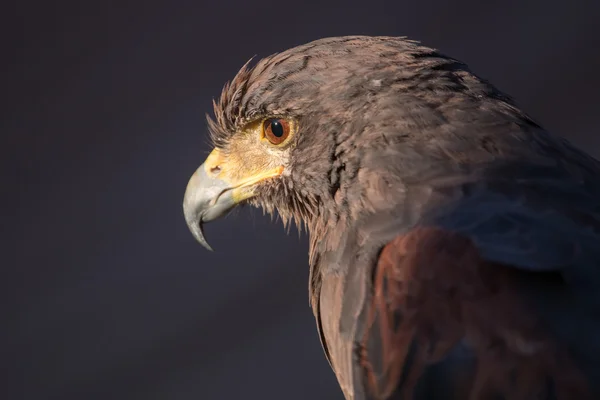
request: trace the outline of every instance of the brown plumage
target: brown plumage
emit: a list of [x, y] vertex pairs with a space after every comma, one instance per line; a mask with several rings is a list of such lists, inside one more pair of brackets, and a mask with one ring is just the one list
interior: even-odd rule
[[[465, 236], [434, 228], [418, 228], [405, 235], [400, 235], [384, 247], [379, 257], [373, 284], [374, 292], [366, 318], [367, 322], [361, 345], [366, 350], [373, 343], [381, 349], [359, 353], [359, 362], [363, 369], [368, 390], [382, 398], [387, 398], [400, 386], [407, 399], [411, 398], [426, 366], [441, 362], [456, 346], [468, 346], [479, 367], [458, 371], [453, 383], [454, 398], [484, 398], [500, 394], [512, 399], [550, 398], [546, 379], [552, 376], [557, 398], [583, 398], [587, 389], [585, 378], [551, 335], [515, 289], [517, 276], [509, 269], [491, 265], [480, 257], [475, 246]], [[414, 353], [409, 361], [411, 348]]]
[[245, 65], [215, 103], [215, 121], [209, 118], [209, 127], [216, 149], [190, 180], [184, 202], [185, 217], [194, 235], [206, 246], [201, 227], [238, 204], [249, 203], [306, 226], [310, 234], [310, 297], [323, 347], [347, 399], [600, 399], [600, 246], [600, 163], [542, 128], [494, 86], [472, 73], [465, 64], [406, 39], [385, 37], [344, 37], [323, 39], [265, 58], [251, 68]]

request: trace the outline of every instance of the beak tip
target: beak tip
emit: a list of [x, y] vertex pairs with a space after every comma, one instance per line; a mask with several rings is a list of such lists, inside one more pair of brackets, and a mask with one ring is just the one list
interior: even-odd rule
[[197, 228], [193, 230], [193, 232], [194, 236], [197, 240], [203, 247], [209, 251], [213, 252], [214, 251], [207, 241], [204, 234], [203, 225], [201, 221], [196, 224]]
[[201, 245], [207, 250], [211, 252], [214, 252], [213, 248], [205, 241], [200, 243], [202, 244]]

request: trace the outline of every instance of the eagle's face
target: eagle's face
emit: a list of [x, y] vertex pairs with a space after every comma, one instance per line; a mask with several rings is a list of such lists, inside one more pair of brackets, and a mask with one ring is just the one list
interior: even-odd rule
[[261, 60], [253, 69], [243, 67], [231, 83], [226, 85], [219, 101], [214, 106], [216, 121], [208, 117], [209, 128], [215, 148], [190, 179], [185, 195], [184, 210], [187, 222], [193, 234], [205, 247], [209, 247], [202, 235], [202, 223], [216, 219], [237, 205], [247, 203], [261, 207], [269, 213], [277, 211], [285, 224], [290, 220], [310, 226], [312, 220], [324, 214], [330, 219], [341, 212], [343, 204], [340, 188], [345, 176], [349, 179], [351, 154], [340, 150], [340, 140], [350, 146], [358, 136], [356, 130], [361, 128], [362, 115], [368, 115], [368, 96], [382, 89], [382, 82], [375, 68], [370, 75], [360, 72], [367, 66], [354, 61], [343, 45], [338, 51], [333, 40], [334, 50], [328, 46], [316, 47], [307, 45]]
[[[303, 218], [311, 212], [311, 192], [298, 187], [294, 181], [295, 153], [300, 127], [298, 119], [288, 115], [265, 115], [250, 120], [231, 132], [226, 139], [218, 139], [218, 144], [205, 161], [191, 177], [186, 190], [184, 208], [186, 219], [195, 237], [206, 247], [208, 246], [202, 235], [201, 224], [218, 218], [234, 207], [247, 202], [257, 206], [261, 206], [271, 214], [276, 208], [284, 220], [294, 217]], [[302, 197], [303, 206], [294, 203]]]

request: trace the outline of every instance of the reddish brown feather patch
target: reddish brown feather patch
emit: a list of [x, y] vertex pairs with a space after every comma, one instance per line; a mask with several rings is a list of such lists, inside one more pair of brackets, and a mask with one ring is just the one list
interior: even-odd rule
[[[414, 360], [401, 389], [404, 398], [411, 398], [415, 386], [426, 366], [441, 360], [463, 339], [471, 348], [477, 360], [474, 377], [459, 380], [465, 384], [457, 398], [481, 399], [501, 394], [510, 399], [534, 399], [547, 397], [548, 379], [552, 379], [557, 400], [590, 398], [585, 381], [568, 357], [551, 338], [535, 315], [527, 310], [525, 303], [520, 299], [515, 287], [516, 273], [508, 268], [483, 261], [472, 241], [461, 235], [435, 228], [420, 228], [398, 237], [384, 247], [380, 256], [374, 280], [372, 303], [368, 315], [367, 330], [363, 339], [363, 349], [367, 348], [371, 328], [377, 323], [381, 337], [382, 364], [375, 369], [366, 350], [360, 356], [371, 393], [378, 399], [385, 399], [397, 390], [412, 341], [418, 344]], [[396, 316], [401, 319], [394, 326]], [[376, 375], [375, 370], [383, 372]]]

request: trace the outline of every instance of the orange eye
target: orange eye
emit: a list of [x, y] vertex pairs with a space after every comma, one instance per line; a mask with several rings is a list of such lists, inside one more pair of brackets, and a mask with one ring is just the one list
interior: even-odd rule
[[278, 145], [282, 143], [286, 140], [290, 133], [290, 127], [289, 122], [284, 119], [276, 118], [264, 120], [263, 126], [263, 130], [264, 136], [271, 144]]

